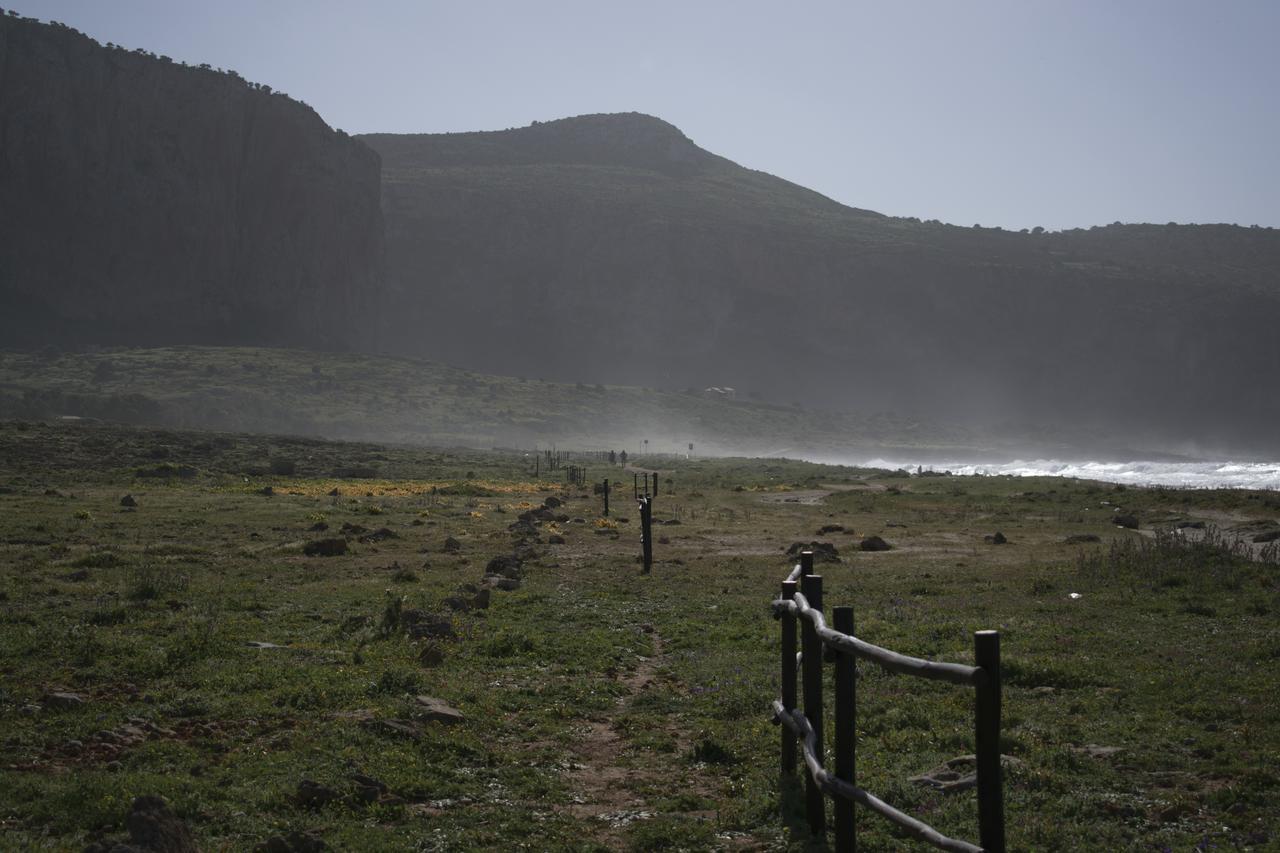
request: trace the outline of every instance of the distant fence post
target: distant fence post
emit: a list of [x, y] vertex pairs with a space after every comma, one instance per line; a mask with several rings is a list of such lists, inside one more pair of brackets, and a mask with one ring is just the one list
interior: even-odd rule
[[1005, 848], [1000, 746], [1001, 708], [1000, 644], [998, 631], [986, 630], [974, 633], [975, 664], [986, 673], [976, 686], [975, 730], [980, 843], [985, 853], [1004, 853]]
[[650, 574], [652, 564], [652, 499], [647, 496], [640, 499], [640, 511], [642, 530], [642, 548], [643, 574]]
[[608, 518], [609, 516], [609, 504], [610, 486], [609, 479], [605, 478], [603, 482], [603, 517]]
[[[836, 778], [853, 785], [855, 778], [856, 732], [856, 712], [855, 697], [856, 661], [850, 654], [837, 653], [834, 664], [835, 712], [834, 758]], [[837, 797], [834, 802], [836, 851], [852, 851], [856, 849], [856, 833], [853, 802], [846, 798]], [[833, 608], [834, 629], [849, 636], [855, 636], [853, 607], [843, 606]]]
[[[823, 647], [815, 626], [811, 620], [805, 619], [802, 624], [801, 636], [804, 704], [804, 714], [811, 726], [814, 734], [814, 753], [821, 764], [823, 755], [823, 706], [822, 697]], [[821, 837], [825, 832], [825, 794], [811, 774], [806, 774], [806, 813], [812, 835]], [[811, 608], [818, 612], [822, 612], [822, 575], [804, 574], [801, 578], [801, 592]], [[810, 572], [812, 568], [812, 552], [802, 552], [802, 567], [804, 563], [803, 558], [808, 553]]]
[[[781, 665], [782, 669], [781, 702], [785, 712], [789, 713], [796, 708], [796, 678], [797, 674], [796, 647], [796, 616], [790, 612], [784, 612], [780, 619], [782, 633], [781, 640]], [[787, 725], [781, 726], [782, 745], [781, 772], [786, 775], [794, 775], [796, 767], [796, 737]], [[781, 599], [788, 601], [793, 599], [798, 584], [794, 581], [784, 581], [781, 585]]]

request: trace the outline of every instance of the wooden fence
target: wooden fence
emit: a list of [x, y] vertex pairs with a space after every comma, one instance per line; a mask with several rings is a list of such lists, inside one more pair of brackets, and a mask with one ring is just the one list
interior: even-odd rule
[[[826, 836], [825, 798], [833, 798], [836, 850], [856, 850], [854, 803], [859, 804], [884, 817], [915, 838], [943, 850], [965, 853], [1005, 853], [1004, 822], [1000, 752], [1001, 702], [999, 634], [995, 631], [979, 631], [974, 634], [975, 666], [927, 660], [906, 656], [856, 638], [852, 607], [833, 607], [834, 630], [827, 627], [823, 616], [822, 577], [813, 573], [813, 553], [807, 550], [781, 587], [781, 596], [773, 602], [775, 616], [781, 621], [781, 698], [773, 703], [776, 722], [782, 723], [782, 774], [795, 775], [798, 738], [806, 767], [806, 815], [811, 833], [821, 838]], [[856, 730], [856, 660], [862, 658], [896, 673], [974, 687], [978, 814], [980, 846], [946, 836], [855, 785]], [[823, 713], [823, 663], [834, 664], [834, 774], [825, 768]], [[798, 667], [802, 677], [803, 711], [796, 708]], [[801, 621], [801, 651], [796, 650], [796, 622]]]

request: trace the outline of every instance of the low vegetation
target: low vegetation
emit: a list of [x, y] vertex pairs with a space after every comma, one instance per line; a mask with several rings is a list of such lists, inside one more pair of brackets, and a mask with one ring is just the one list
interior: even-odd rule
[[[778, 626], [768, 615], [793, 542], [829, 542], [836, 561], [823, 563], [827, 604], [854, 604], [860, 635], [908, 654], [970, 661], [972, 630], [999, 628], [1005, 657], [1004, 752], [1016, 759], [1006, 783], [1010, 849], [1265, 849], [1274, 845], [1280, 792], [1277, 551], [1246, 536], [1280, 517], [1275, 493], [1125, 489], [1081, 480], [929, 477], [774, 460], [643, 458], [644, 467], [661, 471], [655, 570], [639, 574], [638, 520], [625, 489], [616, 489], [609, 523], [599, 523], [600, 499], [514, 451], [433, 451], [393, 446], [104, 425], [0, 422], [0, 848], [72, 849], [123, 836], [130, 803], [141, 794], [163, 796], [204, 849], [250, 849], [273, 838], [322, 839], [333, 849], [803, 849], [806, 843], [793, 789], [778, 784], [778, 733], [766, 710], [777, 689]], [[864, 667], [859, 685], [859, 782], [951, 835], [975, 836], [973, 793], [943, 794], [907, 780], [973, 749], [966, 693]], [[859, 814], [863, 850], [909, 850], [881, 820]], [[631, 473], [587, 457], [588, 479], [627, 483]], [[334, 538], [346, 547], [329, 557], [307, 546]], [[1136, 516], [1136, 530], [1114, 524], [1119, 514]], [[858, 550], [873, 535], [889, 550]]]

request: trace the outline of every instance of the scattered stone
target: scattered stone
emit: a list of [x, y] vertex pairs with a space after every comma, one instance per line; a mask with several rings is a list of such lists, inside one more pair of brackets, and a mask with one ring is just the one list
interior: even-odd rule
[[70, 710], [82, 707], [85, 703], [85, 699], [81, 695], [71, 692], [49, 692], [40, 700], [45, 708], [60, 710]]
[[678, 519], [672, 518], [661, 522], [662, 525], [669, 526], [673, 526], [680, 525], [683, 523]]
[[481, 581], [495, 588], [504, 591], [514, 591], [519, 589], [521, 585], [520, 579], [514, 578], [510, 578], [499, 575], [487, 575]]
[[448, 596], [442, 600], [442, 605], [454, 612], [468, 612], [471, 608], [470, 600], [459, 596]]
[[261, 649], [282, 649], [286, 647], [274, 643], [263, 641], [247, 641], [245, 645], [252, 648]]
[[1092, 744], [1087, 744], [1085, 745], [1071, 748], [1073, 752], [1093, 758], [1109, 758], [1125, 750], [1121, 747], [1107, 746]]
[[544, 506], [551, 509], [559, 508], [564, 505], [564, 501], [557, 497], [553, 496], [548, 496], [544, 501]]
[[486, 609], [490, 606], [491, 594], [490, 588], [476, 590], [471, 600], [471, 604], [474, 609]]
[[1067, 544], [1076, 544], [1097, 543], [1101, 541], [1099, 536], [1095, 534], [1076, 534], [1067, 537], [1064, 541]]
[[902, 528], [904, 529], [908, 527], [908, 525], [904, 523], [891, 521], [885, 524], [885, 528]]
[[420, 695], [414, 698], [415, 715], [422, 719], [440, 722], [446, 725], [451, 725], [464, 722], [465, 718], [463, 714], [440, 699], [424, 695]]
[[329, 525], [324, 521], [318, 521], [308, 529], [313, 532], [323, 532], [329, 530]]
[[296, 794], [296, 801], [304, 808], [318, 809], [341, 799], [341, 795], [335, 790], [309, 779], [304, 779], [299, 782]]
[[120, 506], [128, 508], [136, 508], [138, 504], [135, 498], [131, 494], [127, 494], [120, 499]]
[[88, 570], [83, 568], [72, 572], [64, 576], [65, 580], [73, 582], [82, 582], [88, 580], [90, 575]]
[[859, 547], [861, 551], [884, 551], [891, 550], [892, 546], [880, 537], [874, 535], [863, 538], [860, 542]]
[[1188, 529], [1204, 530], [1206, 526], [1205, 521], [1180, 521], [1174, 527], [1179, 530]]
[[566, 542], [565, 537], [561, 535], [557, 534], [552, 534], [548, 539], [548, 544], [565, 544]]
[[388, 539], [392, 539], [399, 538], [399, 535], [387, 527], [383, 527], [375, 531], [359, 538], [360, 543], [376, 543]]
[[845, 532], [845, 526], [838, 524], [825, 524], [817, 530], [816, 535], [826, 535], [832, 533], [841, 533]]
[[264, 496], [268, 496], [269, 497], [275, 494], [273, 487], [268, 485], [261, 488], [258, 493]]
[[340, 556], [348, 553], [348, 544], [346, 538], [328, 538], [305, 543], [303, 551], [306, 556], [320, 556], [325, 557]]
[[253, 848], [254, 853], [320, 853], [328, 849], [326, 843], [318, 837], [299, 831], [292, 831], [283, 835], [272, 836], [262, 843]]
[[813, 550], [815, 563], [838, 563], [842, 561], [834, 544], [814, 541], [807, 543], [798, 541], [792, 543], [786, 552], [789, 557], [796, 558], [803, 550]]
[[420, 610], [406, 610], [401, 615], [401, 620], [409, 637], [413, 639], [450, 639], [456, 635], [451, 620], [446, 616], [438, 614], [433, 614]]
[[328, 493], [329, 496], [334, 497], [340, 496], [340, 490], [336, 487], [331, 490]]
[[570, 523], [575, 524], [586, 524], [586, 519], [582, 517], [575, 517], [570, 520]]
[[423, 645], [418, 657], [418, 661], [421, 666], [425, 668], [433, 668], [442, 664], [445, 658], [443, 648], [437, 642], [429, 642]]
[[1000, 545], [1007, 544], [1008, 540], [1002, 532], [996, 531], [994, 535], [990, 535], [984, 536], [984, 541], [994, 545]]
[[1280, 540], [1280, 529], [1260, 533], [1254, 536], [1251, 541], [1254, 543], [1268, 543]]
[[490, 560], [486, 567], [486, 574], [518, 579], [522, 576], [522, 560], [514, 555], [496, 557]]
[[359, 536], [368, 532], [368, 529], [361, 525], [348, 522], [344, 522], [339, 531], [345, 536]]
[[445, 553], [457, 553], [461, 551], [462, 545], [460, 541], [451, 536], [445, 539], [443, 544], [441, 547], [441, 551]]
[[380, 734], [396, 737], [406, 738], [412, 740], [420, 740], [422, 736], [421, 728], [416, 722], [397, 719], [372, 719], [363, 723], [365, 727]]
[[[975, 787], [977, 782], [976, 755], [969, 754], [951, 759], [923, 774], [907, 778], [909, 782], [925, 787], [933, 788], [947, 794], [956, 793]], [[1019, 758], [1002, 754], [1001, 759], [1002, 770], [1007, 770], [1024, 765]]]
[[1113, 517], [1113, 523], [1120, 527], [1128, 529], [1139, 529], [1139, 521], [1136, 515], [1132, 514], [1118, 514]]
[[1031, 689], [1030, 693], [1037, 695], [1049, 695], [1056, 692], [1056, 688], [1052, 686], [1038, 686]]

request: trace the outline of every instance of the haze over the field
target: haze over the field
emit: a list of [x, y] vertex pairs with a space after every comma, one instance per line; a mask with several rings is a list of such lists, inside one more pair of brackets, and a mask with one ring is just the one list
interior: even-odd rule
[[332, 124], [352, 132], [438, 132], [504, 128], [567, 115], [635, 110], [664, 117], [708, 150], [828, 194], [841, 202], [882, 212], [969, 225], [1060, 228], [1113, 222], [1219, 222], [1280, 226], [1280, 112], [1274, 108], [1280, 73], [1273, 40], [1280, 29], [1280, 5], [1269, 2], [1084, 2], [1069, 4], [820, 3], [797, 8], [758, 2], [611, 4], [589, 3], [272, 2], [172, 3], [161, 0], [9, 0], [22, 14], [63, 21], [99, 39], [232, 69], [310, 103]]

